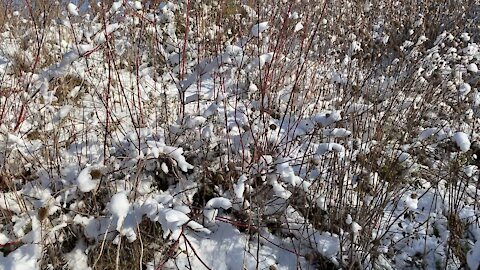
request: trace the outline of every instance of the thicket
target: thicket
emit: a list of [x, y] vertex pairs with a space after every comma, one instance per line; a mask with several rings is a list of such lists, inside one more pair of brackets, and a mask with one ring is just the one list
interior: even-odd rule
[[479, 266], [478, 191], [480, 93], [478, 72], [480, 9], [478, 1], [239, 1], [235, 0], [163, 2], [155, 1], [82, 1], [78, 3], [25, 0], [0, 3], [0, 242], [4, 263], [21, 260], [7, 254], [32, 254], [33, 265], [43, 269], [74, 268], [73, 258], [85, 258], [84, 264], [96, 269], [212, 268], [197, 244], [214, 233], [219, 224], [229, 223], [248, 238], [244, 253], [255, 263], [241, 266], [250, 269], [286, 267], [266, 259], [260, 250], [266, 245], [295, 255], [297, 268], [392, 269], [409, 268], [448, 269]]

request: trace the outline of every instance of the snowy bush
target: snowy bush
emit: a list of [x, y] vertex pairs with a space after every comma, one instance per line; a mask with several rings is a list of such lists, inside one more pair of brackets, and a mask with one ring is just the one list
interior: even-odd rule
[[480, 232], [478, 220], [479, 140], [480, 95], [479, 90], [478, 2], [462, 1], [449, 5], [377, 1], [336, 3], [303, 0], [286, 2], [236, 1], [186, 1], [174, 2], [118, 0], [64, 2], [26, 1], [27, 11], [22, 11], [15, 2], [1, 4], [0, 27], [0, 252], [0, 269], [193, 269], [334, 269], [477, 268], [480, 263]]

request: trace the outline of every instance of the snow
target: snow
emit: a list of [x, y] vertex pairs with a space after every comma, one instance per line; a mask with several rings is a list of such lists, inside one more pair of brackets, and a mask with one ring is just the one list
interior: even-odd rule
[[252, 70], [258, 67], [260, 68], [264, 68], [266, 63], [270, 63], [272, 61], [274, 53], [272, 52], [264, 54], [263, 54], [258, 57], [253, 59], [249, 66], [249, 69]]
[[[310, 24], [318, 10], [310, 2], [306, 7], [287, 4], [288, 9], [274, 17], [275, 4], [250, 7], [247, 0], [227, 12], [224, 25], [211, 17], [218, 8], [218, 1], [197, 3], [187, 12], [187, 1], [162, 2], [154, 9], [149, 1], [116, 1], [101, 7], [107, 21], [83, 4], [64, 2], [63, 10], [42, 30], [42, 50], [31, 44], [37, 38], [26, 12], [12, 11], [0, 31], [0, 209], [6, 216], [0, 220], [0, 249], [17, 248], [0, 257], [0, 269], [38, 269], [48, 263], [47, 268], [91, 269], [96, 244], [140, 244], [148, 256], [143, 258], [147, 269], [316, 269], [323, 260], [343, 269], [351, 266], [350, 258], [363, 258], [360, 269], [458, 269], [463, 258], [451, 251], [452, 213], [457, 214], [463, 234], [456, 236], [467, 253], [467, 264], [476, 269], [480, 257], [477, 195], [480, 98], [478, 87], [478, 44], [469, 12], [460, 17], [464, 31], [449, 25], [436, 37], [425, 32], [425, 15], [407, 13], [402, 5], [382, 6], [386, 13], [395, 8], [400, 17], [376, 16], [362, 32], [344, 20], [353, 1], [340, 5], [333, 3], [338, 19], [327, 12], [318, 23]], [[412, 19], [406, 36], [395, 35], [397, 20]], [[61, 265], [56, 265], [47, 252], [50, 247], [56, 249]], [[145, 225], [162, 235], [142, 235]], [[164, 241], [168, 250], [161, 250], [151, 240]], [[362, 9], [370, 14], [375, 5], [366, 2]], [[401, 46], [399, 52], [387, 44], [393, 40]]]
[[440, 130], [437, 128], [426, 128], [426, 129], [422, 131], [420, 135], [419, 135], [417, 140], [420, 141], [422, 141], [428, 138], [438, 132]]
[[398, 156], [398, 161], [401, 163], [407, 161], [409, 159], [411, 155], [409, 153], [403, 152]]
[[109, 12], [113, 14], [114, 13], [118, 11], [122, 6], [123, 5], [123, 1], [122, 0], [118, 0], [120, 1], [113, 2]]
[[331, 151], [333, 151], [341, 154], [342, 156], [345, 151], [345, 148], [341, 145], [337, 143], [321, 143], [320, 145], [319, 143], [316, 153], [318, 155], [323, 155]]
[[168, 209], [161, 209], [160, 212], [160, 222], [164, 231], [163, 237], [165, 238], [170, 234], [168, 233], [172, 233], [172, 239], [177, 239], [179, 236], [181, 232], [181, 228], [179, 228], [190, 220], [190, 219], [187, 215], [179, 211], [166, 208]]
[[282, 181], [293, 186], [297, 186], [303, 182], [301, 178], [296, 175], [293, 169], [286, 158], [282, 158], [278, 160], [277, 161], [276, 170], [279, 174]]
[[169, 154], [172, 158], [176, 160], [177, 164], [177, 165], [181, 170], [185, 172], [189, 170], [195, 168], [190, 164], [188, 163], [183, 155], [183, 149], [181, 148], [177, 148], [168, 146], [164, 146], [163, 149], [164, 152]]
[[236, 198], [241, 199], [244, 197], [245, 187], [245, 182], [247, 181], [247, 177], [245, 175], [241, 175], [234, 187], [234, 191]]
[[163, 162], [162, 161], [161, 167], [162, 171], [166, 174], [168, 174], [169, 170], [167, 165]]
[[252, 84], [254, 83], [250, 84], [249, 88], [249, 92], [257, 92], [258, 91], [258, 87], [254, 84]]
[[57, 113], [54, 117], [54, 122], [58, 122], [66, 117], [70, 112], [73, 108], [73, 106], [69, 105], [64, 105], [59, 109]]
[[70, 2], [67, 6], [67, 9], [70, 14], [70, 15], [75, 16], [79, 16], [78, 9], [78, 8], [75, 4], [71, 3]]
[[316, 245], [317, 249], [321, 254], [327, 258], [331, 258], [333, 257], [338, 253], [339, 249], [339, 240], [337, 236], [335, 236], [327, 234], [322, 234], [316, 233], [311, 237]]
[[478, 67], [476, 63], [471, 63], [467, 66], [467, 70], [473, 73], [478, 73]]
[[[222, 222], [217, 225], [217, 229], [206, 239], [193, 235], [187, 237], [191, 245], [184, 249], [186, 251], [179, 254], [176, 260], [176, 265], [198, 265], [198, 269], [206, 269], [206, 266], [211, 269], [221, 270], [236, 269], [246, 269], [250, 270], [257, 269], [268, 269], [272, 266], [280, 270], [294, 269], [299, 266], [307, 267], [307, 263], [303, 257], [297, 256], [293, 253], [294, 247], [286, 241], [281, 241], [279, 246], [284, 248], [279, 248], [273, 244], [264, 240], [259, 250], [257, 245], [248, 241], [248, 237], [243, 234], [235, 227], [227, 223]], [[257, 254], [257, 249], [260, 255], [265, 259], [257, 262], [253, 254]], [[244, 252], [246, 247], [251, 252]], [[193, 253], [192, 249], [195, 249], [197, 256]], [[201, 258], [205, 266], [197, 258]], [[182, 244], [183, 247], [190, 244]]]
[[271, 183], [275, 196], [276, 196], [283, 199], [289, 199], [292, 194], [291, 192], [286, 189], [280, 184], [276, 180], [272, 180]]
[[124, 220], [127, 215], [129, 211], [130, 205], [130, 203], [125, 192], [121, 192], [112, 196], [111, 200], [109, 204], [109, 211], [117, 218], [116, 231], [120, 231], [121, 227], [122, 227]]
[[335, 128], [331, 129], [325, 129], [323, 132], [325, 136], [338, 137], [347, 137], [351, 135], [351, 132], [347, 130], [344, 128]]
[[41, 258], [42, 254], [42, 248], [38, 244], [42, 239], [42, 226], [40, 222], [37, 217], [33, 216], [30, 221], [31, 223], [31, 231], [27, 235], [23, 236], [22, 241], [22, 245], [6, 256], [0, 256], [0, 269], [11, 270], [9, 269], [17, 270], [36, 269], [40, 269], [37, 261]]
[[297, 32], [303, 29], [303, 24], [300, 22], [299, 22], [295, 25], [294, 32]]
[[354, 236], [358, 236], [358, 235], [362, 228], [357, 222], [352, 222], [351, 227], [352, 227], [352, 231], [354, 235]]
[[472, 249], [468, 251], [467, 256], [467, 263], [469, 268], [472, 269], [478, 269], [480, 266], [480, 240], [477, 240], [475, 244]]
[[465, 219], [474, 218], [475, 216], [475, 210], [474, 208], [470, 206], [467, 206], [460, 210], [459, 214], [458, 214], [460, 219]]
[[218, 213], [218, 208], [228, 209], [232, 207], [232, 204], [230, 200], [225, 198], [219, 197], [215, 198], [213, 198], [208, 201], [203, 212], [208, 221], [213, 222], [215, 219]]
[[182, 232], [182, 225], [186, 224], [191, 228], [197, 231], [203, 232], [208, 234], [211, 232], [199, 224], [197, 222], [193, 221], [183, 212], [168, 208], [163, 208], [159, 210], [159, 221], [162, 226], [163, 234], [163, 238], [178, 239]]
[[346, 220], [345, 221], [347, 225], [353, 224], [352, 223], [353, 220], [350, 214], [348, 214]]
[[5, 257], [0, 255], [0, 269], [5, 270], [27, 270], [40, 269], [37, 263], [37, 259], [40, 254], [36, 245], [32, 244], [25, 244], [20, 247]]
[[407, 196], [406, 200], [405, 198], [405, 203], [408, 208], [408, 209], [412, 210], [416, 210], [418, 207], [418, 199], [416, 197], [412, 196]]
[[86, 252], [86, 245], [82, 241], [78, 241], [74, 249], [65, 255], [65, 259], [69, 270], [89, 270], [92, 268], [88, 266], [88, 258]]
[[213, 198], [208, 201], [206, 205], [206, 208], [218, 208], [229, 209], [232, 205], [230, 200], [222, 197], [216, 197], [218, 198]]
[[464, 33], [461, 34], [461, 39], [465, 42], [466, 42], [470, 41], [471, 37], [470, 37], [469, 33], [464, 32]]
[[350, 114], [360, 114], [365, 112], [372, 107], [366, 104], [356, 103], [354, 103], [349, 106], [348, 105], [347, 113]]
[[268, 27], [269, 22], [264, 22], [256, 24], [252, 27], [250, 32], [252, 36], [257, 37], [258, 37], [262, 34], [261, 33], [268, 29], [269, 25]]
[[360, 51], [362, 51], [361, 44], [361, 43], [357, 41], [353, 41], [351, 44], [350, 49], [350, 53], [353, 55]]
[[464, 172], [468, 177], [472, 177], [478, 170], [478, 166], [476, 165], [467, 165], [466, 167], [465, 165], [463, 172], [464, 170]]
[[96, 189], [99, 183], [99, 180], [96, 180], [92, 179], [91, 173], [94, 168], [96, 168], [96, 166], [87, 166], [79, 173], [76, 180], [78, 187], [82, 192], [86, 193]]
[[471, 144], [469, 138], [467, 134], [463, 132], [457, 132], [453, 135], [453, 139], [462, 152], [467, 152], [470, 148]]
[[22, 144], [23, 142], [23, 140], [15, 135], [9, 133], [8, 135], [7, 133], [6, 143], [11, 144]]
[[142, 3], [139, 1], [134, 1], [134, 8], [138, 10], [140, 10], [144, 7], [142, 7]]
[[313, 117], [313, 121], [314, 121], [317, 123], [322, 124], [323, 127], [329, 126], [336, 122], [340, 121], [342, 119], [341, 114], [339, 110], [332, 110], [334, 111], [329, 111], [318, 114]]
[[459, 90], [458, 90], [460, 97], [463, 97], [467, 95], [471, 90], [471, 86], [467, 83], [464, 83], [459, 86]]

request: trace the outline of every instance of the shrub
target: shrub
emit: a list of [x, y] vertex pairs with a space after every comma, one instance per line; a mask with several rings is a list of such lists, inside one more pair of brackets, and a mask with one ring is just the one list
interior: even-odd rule
[[[457, 1], [453, 4], [405, 2], [325, 2], [195, 1], [177, 3], [150, 1], [83, 1], [79, 4], [60, 2], [50, 5], [40, 1], [26, 1], [28, 13], [14, 12], [19, 6], [5, 2], [0, 8], [1, 35], [0, 50], [0, 177], [1, 240], [2, 264], [28, 264], [33, 268], [136, 268], [159, 269], [204, 267], [208, 269], [235, 268], [257, 269], [318, 268], [418, 268], [478, 266], [477, 211], [479, 94], [478, 89], [478, 5], [473, 1]], [[28, 253], [30, 259], [17, 259]]]

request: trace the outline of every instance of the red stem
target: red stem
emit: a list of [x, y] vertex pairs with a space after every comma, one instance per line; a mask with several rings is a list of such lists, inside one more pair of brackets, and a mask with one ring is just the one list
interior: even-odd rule
[[190, 2], [191, 1], [187, 0], [186, 11], [185, 27], [184, 42], [182, 52], [182, 58], [180, 70], [180, 80], [183, 80], [185, 71], [186, 54], [186, 50], [188, 41], [189, 23]]

